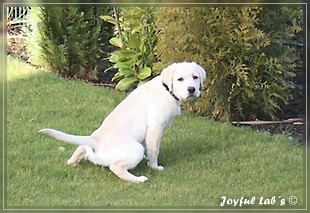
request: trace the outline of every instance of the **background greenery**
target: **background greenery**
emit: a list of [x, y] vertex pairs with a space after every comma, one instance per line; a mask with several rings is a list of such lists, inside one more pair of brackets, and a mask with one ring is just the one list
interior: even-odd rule
[[156, 30], [154, 15], [155, 8], [151, 7], [145, 7], [141, 8], [137, 7], [131, 7], [117, 8], [113, 7], [113, 16], [100, 16], [104, 20], [115, 25], [115, 36], [108, 41], [112, 44], [120, 49], [115, 51], [108, 58], [114, 65], [107, 69], [106, 71], [116, 67], [117, 71], [112, 80], [121, 79], [116, 85], [116, 89], [122, 90], [126, 90], [142, 84], [151, 79], [156, 74], [153, 70], [153, 65], [156, 61], [154, 49], [157, 41]]
[[43, 65], [49, 68], [51, 72], [60, 74], [65, 77], [82, 79], [87, 80], [92, 80], [96, 78], [97, 70], [100, 65], [103, 58], [107, 57], [108, 45], [108, 40], [112, 32], [112, 26], [108, 23], [101, 20], [99, 16], [102, 14], [108, 14], [111, 9], [110, 7], [93, 7], [84, 5], [82, 6], [60, 7], [43, 7], [41, 8], [35, 7], [30, 10], [30, 20], [33, 24], [33, 36], [29, 37], [27, 42], [30, 53], [30, 57], [29, 61], [37, 65]]
[[286, 199], [293, 195], [298, 197], [297, 209], [304, 205], [303, 148], [285, 135], [272, 136], [210, 120], [184, 112], [179, 116], [165, 132], [162, 140], [159, 161], [166, 169], [162, 172], [147, 168], [144, 160], [132, 172], [138, 175], [146, 175], [150, 179], [144, 184], [135, 184], [122, 181], [106, 168], [102, 168], [85, 161], [76, 167], [66, 166], [66, 160], [70, 157], [76, 146], [69, 144], [38, 134], [38, 130], [45, 127], [56, 128], [73, 134], [88, 135], [99, 126], [104, 118], [126, 95], [111, 89], [90, 86], [82, 81], [69, 81], [50, 73], [45, 69], [38, 69], [16, 59], [8, 57], [7, 68], [7, 126], [6, 161], [5, 208], [21, 208], [34, 207], [38, 208], [95, 207], [99, 208], [112, 207], [196, 207], [207, 208], [219, 206], [221, 196], [234, 197], [265, 197], [280, 196]]
[[272, 118], [275, 112], [280, 109], [279, 102], [287, 103], [293, 95], [289, 92], [294, 86], [287, 78], [294, 76], [293, 68], [297, 68], [299, 56], [294, 48], [288, 48], [283, 42], [295, 39], [302, 28], [302, 10], [298, 7], [275, 7], [271, 8], [261, 7], [191, 7], [187, 8], [161, 7], [156, 13], [158, 33], [157, 55], [160, 55], [160, 61], [155, 65], [160, 69], [175, 61], [196, 61], [207, 70], [207, 81], [201, 98], [187, 109], [212, 118], [223, 121]]
[[[102, 58], [102, 52], [109, 53], [104, 55], [112, 64], [105, 66], [106, 71], [111, 72], [119, 90], [130, 90], [147, 81], [159, 73], [166, 66], [177, 61], [195, 61], [207, 70], [207, 80], [200, 99], [193, 103], [184, 105], [184, 109], [210, 118], [227, 122], [233, 120], [276, 119], [283, 109], [292, 99], [301, 98], [302, 88], [296, 87], [296, 83], [292, 83], [298, 70], [302, 69], [301, 57], [303, 26], [303, 12], [300, 6], [285, 7], [280, 5], [272, 7], [216, 7], [212, 6], [200, 7], [97, 7], [47, 7], [42, 9], [41, 20], [38, 25], [40, 34], [43, 40], [32, 38], [29, 47], [33, 57], [43, 57], [49, 69], [64, 76], [88, 80], [95, 76], [96, 70]], [[37, 47], [38, 41], [41, 48], [39, 52]], [[295, 106], [302, 105], [301, 99]], [[293, 44], [299, 44], [299, 49]]]

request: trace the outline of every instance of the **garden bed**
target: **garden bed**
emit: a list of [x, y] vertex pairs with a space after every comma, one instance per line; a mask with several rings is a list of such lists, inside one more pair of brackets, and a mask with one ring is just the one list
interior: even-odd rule
[[294, 119], [289, 119], [281, 121], [258, 121], [260, 120], [254, 121], [243, 121], [239, 122], [235, 121], [231, 123], [234, 125], [241, 126], [247, 126], [256, 131], [263, 132], [264, 132], [271, 135], [278, 134], [287, 134], [289, 138], [295, 139], [296, 140], [302, 144], [304, 140], [303, 135], [303, 119], [301, 118], [292, 118]]

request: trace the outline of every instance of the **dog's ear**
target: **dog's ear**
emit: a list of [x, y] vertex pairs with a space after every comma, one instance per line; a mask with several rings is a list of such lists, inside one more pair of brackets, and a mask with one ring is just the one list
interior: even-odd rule
[[161, 74], [161, 79], [163, 83], [167, 85], [170, 91], [172, 91], [173, 83], [173, 76], [176, 68], [176, 64], [174, 63], [168, 66], [169, 67], [164, 68]]
[[196, 63], [194, 62], [191, 63], [194, 64], [197, 68], [200, 80], [200, 84], [201, 88], [203, 88], [204, 82], [206, 79], [206, 73], [204, 69]]

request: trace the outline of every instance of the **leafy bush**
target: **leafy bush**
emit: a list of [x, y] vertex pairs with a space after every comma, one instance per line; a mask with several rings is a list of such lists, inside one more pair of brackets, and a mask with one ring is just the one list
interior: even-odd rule
[[126, 7], [122, 8], [114, 8], [114, 17], [110, 16], [101, 16], [101, 18], [110, 23], [114, 24], [116, 36], [110, 39], [111, 44], [119, 48], [118, 50], [114, 51], [108, 59], [111, 62], [115, 64], [107, 70], [114, 68], [118, 70], [112, 80], [121, 80], [116, 84], [116, 89], [123, 90], [127, 90], [132, 88], [149, 80], [154, 75], [153, 64], [155, 61], [154, 47], [155, 47], [157, 39], [153, 15], [155, 9], [151, 7], [140, 8], [136, 7]]
[[29, 60], [42, 65], [48, 66], [51, 71], [70, 78], [78, 78], [86, 80], [93, 79], [96, 73], [96, 69], [102, 58], [106, 57], [100, 49], [104, 49], [107, 44], [107, 40], [111, 37], [113, 27], [105, 23], [98, 17], [101, 15], [108, 14], [110, 9], [109, 7], [93, 7], [78, 6], [74, 7], [47, 7], [41, 8], [35, 13], [39, 14], [40, 19], [35, 26], [34, 37], [38, 38], [38, 42], [31, 38], [29, 47], [33, 57]]
[[[290, 26], [293, 18], [300, 19], [301, 13], [300, 8], [276, 8], [242, 7], [203, 7], [199, 8], [191, 7], [189, 8], [161, 8], [157, 11], [158, 43], [156, 50], [161, 60], [156, 66], [159, 69], [175, 61], [196, 61], [206, 69], [207, 75], [207, 81], [201, 98], [193, 104], [184, 106], [189, 110], [223, 121], [273, 117], [274, 113], [279, 110], [278, 101], [280, 100], [287, 103], [291, 95], [286, 91], [293, 87], [292, 83], [284, 80], [284, 77], [295, 75], [289, 70], [294, 67], [294, 56], [289, 54], [290, 50], [283, 45], [283, 41], [294, 36], [294, 34], [302, 29]], [[270, 23], [271, 19], [273, 25], [281, 27], [275, 35], [266, 23]], [[284, 12], [279, 14], [277, 10]]]

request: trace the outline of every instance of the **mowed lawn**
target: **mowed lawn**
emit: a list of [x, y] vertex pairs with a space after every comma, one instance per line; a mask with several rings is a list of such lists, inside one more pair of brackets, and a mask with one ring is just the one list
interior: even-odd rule
[[[256, 201], [252, 207], [262, 207], [258, 200], [262, 197], [268, 200], [275, 196], [276, 200], [275, 205], [266, 206], [284, 208], [288, 206], [299, 208], [304, 207], [304, 148], [285, 135], [272, 136], [245, 128], [240, 128], [210, 120], [184, 112], [180, 115], [164, 133], [160, 148], [159, 163], [165, 167], [165, 171], [155, 171], [147, 167], [145, 159], [131, 172], [137, 175], [145, 175], [150, 179], [141, 185], [122, 181], [106, 168], [94, 165], [86, 161], [75, 167], [66, 166], [66, 162], [77, 146], [62, 142], [38, 133], [39, 129], [48, 127], [57, 129], [73, 134], [88, 135], [100, 125], [102, 121], [127, 94], [110, 89], [92, 86], [80, 81], [69, 81], [41, 69], [36, 69], [15, 59], [8, 57], [7, 66], [7, 134], [5, 144], [5, 164], [6, 168], [5, 185], [5, 208], [64, 208], [68, 207], [89, 208], [124, 207], [147, 208], [151, 207], [164, 208], [220, 208], [221, 197], [238, 199], [255, 197]], [[298, 200], [296, 206], [289, 205], [290, 196], [295, 196]], [[280, 206], [280, 199], [286, 199], [284, 207]]]

